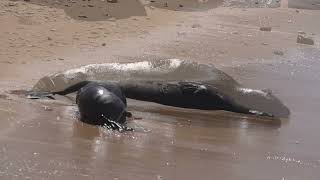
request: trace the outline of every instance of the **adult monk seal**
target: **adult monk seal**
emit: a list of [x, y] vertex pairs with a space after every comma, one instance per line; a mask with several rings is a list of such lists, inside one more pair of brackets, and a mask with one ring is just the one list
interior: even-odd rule
[[207, 110], [223, 110], [240, 113], [270, 116], [274, 115], [266, 112], [262, 112], [252, 109], [250, 109], [238, 103], [219, 89], [209, 84], [197, 82], [190, 82], [182, 81], [178, 82], [142, 81], [121, 81], [117, 83], [113, 82], [82, 81], [71, 86], [62, 91], [52, 92], [53, 94], [65, 95], [73, 92], [78, 91], [76, 101], [81, 115], [81, 119], [90, 119], [90, 121], [83, 121], [92, 124], [102, 125], [105, 122], [100, 119], [102, 114], [107, 117], [107, 118], [119, 123], [124, 123], [125, 119], [126, 97], [138, 100], [153, 102], [165, 105], [177, 107]]
[[[189, 108], [211, 110], [224, 110], [241, 113], [274, 116], [278, 118], [288, 117], [290, 113], [289, 109], [275, 96], [270, 91], [251, 89], [243, 86], [230, 76], [222, 71], [209, 64], [200, 64], [195, 62], [176, 59], [166, 59], [162, 60], [143, 61], [131, 63], [116, 63], [92, 64], [43, 77], [33, 86], [33, 91], [45, 91], [62, 92], [68, 89], [78, 90], [89, 82], [101, 82], [109, 84], [111, 83], [116, 84], [127, 98], [153, 102], [166, 105], [185, 108]], [[93, 80], [91, 81], [83, 81], [85, 80]]]

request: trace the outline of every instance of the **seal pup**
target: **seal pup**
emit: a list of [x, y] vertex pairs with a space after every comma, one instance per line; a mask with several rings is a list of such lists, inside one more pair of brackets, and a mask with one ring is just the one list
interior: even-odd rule
[[[83, 81], [60, 91], [45, 93], [38, 93], [39, 96], [53, 98], [52, 95], [66, 95], [77, 91], [76, 99], [76, 103], [78, 107], [80, 114], [80, 120], [86, 123], [95, 125], [106, 126], [112, 129], [116, 129], [121, 131], [126, 130], [131, 130], [131, 129], [123, 125], [126, 121], [126, 117], [130, 117], [132, 113], [126, 112], [127, 104], [126, 98], [122, 91], [118, 85], [110, 82], [102, 83], [91, 81]], [[36, 98], [37, 94], [36, 92], [32, 93], [29, 93], [29, 98]]]

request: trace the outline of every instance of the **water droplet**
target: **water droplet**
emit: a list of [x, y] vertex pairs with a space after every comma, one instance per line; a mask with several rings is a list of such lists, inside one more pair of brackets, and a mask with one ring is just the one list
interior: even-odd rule
[[44, 110], [47, 111], [53, 111], [51, 110], [53, 109], [48, 106], [43, 106]]
[[202, 148], [199, 150], [204, 151], [208, 151], [208, 149], [206, 148]]

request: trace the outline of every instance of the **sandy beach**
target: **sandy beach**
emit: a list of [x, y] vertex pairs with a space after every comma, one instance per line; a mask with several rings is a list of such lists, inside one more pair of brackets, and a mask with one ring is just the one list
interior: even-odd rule
[[[320, 177], [320, 143], [318, 137], [320, 98], [319, 94], [320, 66], [320, 0], [243, 0], [175, 0], [171, 1], [157, 0], [152, 1], [140, 0], [93, 0], [83, 1], [59, 0], [55, 1], [43, 0], [1, 0], [0, 5], [0, 151], [1, 156], [0, 171], [0, 179], [132, 179], [143, 180], [192, 179], [295, 180], [305, 179], [316, 180]], [[58, 101], [46, 100], [28, 100], [18, 92], [31, 89], [40, 78], [50, 74], [94, 63], [133, 62], [155, 59], [176, 58], [214, 65], [230, 75], [245, 86], [260, 89], [271, 89], [289, 108], [291, 112], [290, 118], [277, 121], [270, 121], [263, 118], [221, 111], [209, 111], [189, 110], [169, 107], [152, 103], [129, 100], [128, 108], [135, 116], [128, 123], [137, 131], [121, 133], [81, 123], [74, 116], [77, 107], [69, 99], [61, 97]], [[301, 34], [314, 44], [297, 43], [297, 39]]]

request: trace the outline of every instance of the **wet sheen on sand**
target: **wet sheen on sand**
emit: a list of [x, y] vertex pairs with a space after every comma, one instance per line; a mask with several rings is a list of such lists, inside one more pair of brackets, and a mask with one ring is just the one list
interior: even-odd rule
[[[150, 39], [157, 45], [151, 45], [146, 38], [124, 46], [115, 46], [116, 52], [103, 48], [103, 57], [94, 56], [77, 60], [79, 49], [72, 56], [72, 62], [68, 59], [41, 63], [37, 61], [36, 54], [47, 48], [44, 44], [34, 40], [26, 44], [20, 40], [13, 41], [10, 37], [17, 38], [36, 34], [33, 39], [47, 39], [47, 35], [38, 32], [48, 32], [52, 27], [55, 33], [60, 33], [59, 28], [53, 23], [51, 27], [38, 25], [40, 30], [30, 28], [35, 26], [22, 26], [29, 31], [14, 31], [16, 25], [12, 19], [7, 20], [13, 22], [12, 29], [5, 29], [10, 23], [3, 23], [2, 27], [12, 35], [6, 40], [7, 35], [2, 35], [2, 47], [6, 44], [18, 46], [2, 49], [2, 57], [10, 57], [13, 61], [1, 63], [0, 114], [0, 180], [21, 179], [68, 179], [83, 180], [92, 179], [133, 180], [168, 180], [220, 179], [233, 180], [319, 180], [320, 174], [319, 110], [320, 104], [320, 65], [319, 36], [318, 31], [319, 21], [309, 21], [320, 15], [317, 11], [278, 9], [257, 9], [243, 11], [235, 9], [225, 12], [210, 12], [210, 16], [195, 20], [213, 19], [207, 23], [199, 22], [202, 27], [193, 28], [188, 24], [193, 33], [184, 28], [179, 30], [179, 43], [165, 43], [161, 41], [168, 33], [161, 34], [160, 38]], [[131, 61], [146, 60], [141, 56], [137, 56], [133, 53], [142, 51], [171, 58], [189, 59], [207, 64], [214, 63], [217, 67], [233, 77], [243, 85], [258, 89], [269, 89], [287, 105], [291, 111], [291, 117], [276, 121], [270, 119], [220, 111], [204, 111], [175, 108], [129, 100], [129, 109], [135, 117], [128, 120], [128, 125], [136, 129], [135, 132], [118, 133], [82, 123], [77, 120], [76, 107], [71, 99], [59, 96], [56, 101], [48, 100], [28, 100], [24, 97], [10, 94], [4, 91], [25, 87], [31, 88], [33, 83], [48, 72], [55, 72], [83, 64], [110, 61], [108, 54], [121, 57], [111, 61], [123, 61], [122, 57], [130, 55]], [[272, 32], [260, 32], [258, 27], [252, 20], [258, 20], [257, 16], [271, 15], [274, 21]], [[298, 30], [315, 34], [315, 45], [311, 46], [295, 44]], [[15, 6], [10, 6], [11, 10], [2, 12], [3, 21], [13, 12], [19, 12], [37, 0], [19, 3], [19, 9], [15, 11]], [[24, 51], [17, 51], [23, 58], [14, 56], [13, 51], [28, 45], [44, 46], [44, 49], [27, 47], [33, 55], [32, 59], [24, 58], [29, 54]], [[219, 19], [222, 27], [232, 25], [232, 29], [215, 29], [221, 25], [214, 24], [220, 13], [236, 20], [231, 21], [226, 18]], [[144, 44], [152, 49], [138, 47], [126, 52], [131, 45]], [[54, 50], [49, 58], [65, 57]], [[250, 26], [243, 26], [244, 16], [248, 16]], [[63, 26], [74, 25], [72, 21], [63, 21]], [[283, 50], [283, 55], [272, 54], [276, 50]], [[50, 16], [50, 20], [54, 21], [60, 17]], [[69, 51], [70, 46], [63, 46], [64, 50]], [[91, 31], [76, 26], [81, 31]], [[33, 18], [41, 17], [36, 12]], [[186, 17], [185, 22], [194, 22]], [[98, 57], [104, 60], [92, 61]], [[288, 20], [294, 20], [288, 26]], [[185, 71], [185, 76], [192, 74]], [[16, 95], [23, 91], [15, 91]], [[94, 42], [100, 46], [101, 42]]]
[[318, 134], [317, 108], [320, 102], [317, 94], [320, 88], [318, 84], [319, 78], [319, 63], [315, 57], [319, 57], [319, 51], [315, 49], [304, 49], [294, 53], [290, 60], [276, 61], [270, 64], [251, 64], [225, 70], [245, 84], [249, 84], [258, 88], [269, 87], [288, 105], [292, 112], [291, 116], [288, 120], [274, 121], [263, 118], [219, 111], [210, 111], [188, 110], [129, 100], [129, 109], [134, 115], [133, 119], [128, 120], [128, 125], [136, 129], [136, 132], [118, 133], [82, 123], [75, 119], [76, 106], [70, 106], [71, 101], [62, 97], [56, 101], [33, 101], [25, 100], [3, 102], [0, 108], [3, 120], [1, 124], [1, 170], [1, 176], [6, 178], [15, 177], [49, 178], [58, 177], [65, 179], [103, 179], [107, 177], [111, 179], [196, 179], [200, 177], [204, 179], [220, 178], [229, 179], [288, 179], [292, 178], [317, 180], [320, 166], [318, 150], [320, 145], [317, 140]]

